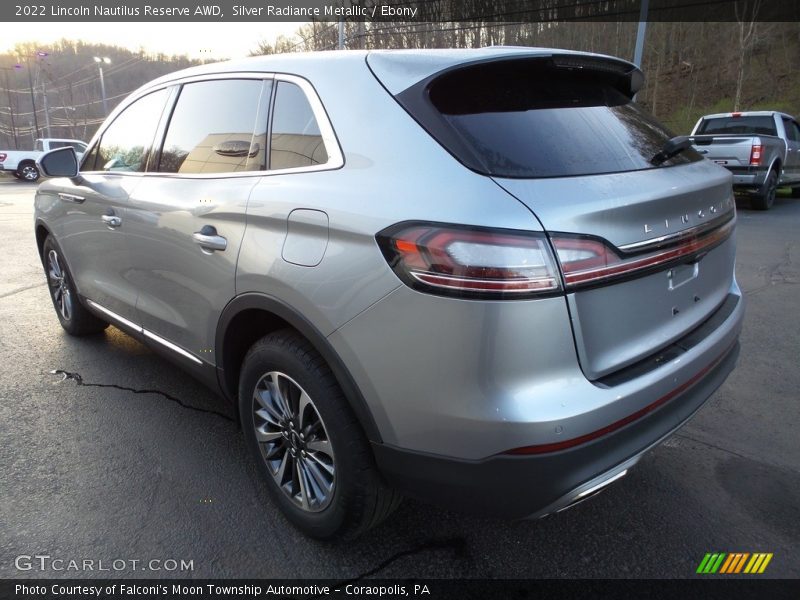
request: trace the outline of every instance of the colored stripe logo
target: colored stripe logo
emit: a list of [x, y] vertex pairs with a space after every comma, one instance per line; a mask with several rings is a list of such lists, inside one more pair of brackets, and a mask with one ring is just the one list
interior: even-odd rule
[[764, 573], [773, 556], [773, 553], [706, 553], [703, 559], [696, 570], [696, 574], [759, 574]]

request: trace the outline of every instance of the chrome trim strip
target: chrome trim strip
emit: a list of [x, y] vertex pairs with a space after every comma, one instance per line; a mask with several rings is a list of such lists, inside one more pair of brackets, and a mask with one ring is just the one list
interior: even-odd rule
[[598, 483], [595, 485], [579, 493], [575, 498], [577, 500], [589, 495], [598, 490], [607, 486], [626, 475], [628, 469], [626, 468], [615, 475]]
[[138, 333], [142, 334], [146, 337], [183, 356], [191, 360], [197, 364], [202, 365], [203, 361], [182, 348], [151, 332], [110, 310], [87, 298], [86, 303], [96, 310], [113, 319], [119, 323]]
[[150, 339], [183, 356], [191, 360], [197, 364], [202, 365], [203, 363], [200, 359], [182, 348], [151, 332], [145, 329], [141, 330], [145, 336]]
[[117, 314], [89, 299], [85, 301], [93, 308], [118, 322], [135, 331], [138, 333], [143, 333], [143, 328], [142, 327]]
[[639, 253], [658, 249], [670, 245], [678, 243], [684, 239], [697, 236], [727, 224], [731, 220], [735, 218], [735, 212], [731, 211], [713, 220], [679, 232], [665, 235], [651, 239], [619, 246], [618, 249], [626, 253]]

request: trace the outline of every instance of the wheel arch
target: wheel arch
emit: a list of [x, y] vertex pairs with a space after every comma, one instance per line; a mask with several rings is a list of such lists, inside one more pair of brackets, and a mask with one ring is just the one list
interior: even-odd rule
[[372, 442], [382, 442], [377, 426], [365, 399], [346, 366], [323, 334], [311, 323], [294, 309], [277, 298], [257, 292], [249, 292], [240, 295], [230, 301], [223, 311], [218, 322], [215, 339], [215, 350], [219, 386], [225, 397], [238, 407], [236, 400], [238, 393], [239, 373], [244, 356], [253, 343], [270, 332], [284, 328], [292, 328], [308, 340], [326, 361], [367, 437]]
[[43, 257], [43, 247], [45, 240], [51, 233], [47, 226], [40, 220], [37, 220], [35, 227], [35, 234], [36, 242], [40, 259], [44, 258]]
[[782, 163], [780, 158], [776, 157], [772, 162], [769, 167], [767, 171], [767, 177], [769, 172], [773, 170], [775, 171], [779, 181], [779, 183], [782, 175]]
[[31, 159], [24, 159], [17, 164], [16, 172], [21, 174], [22, 169], [27, 166], [31, 166], [35, 167], [38, 172], [39, 169], [35, 160]]

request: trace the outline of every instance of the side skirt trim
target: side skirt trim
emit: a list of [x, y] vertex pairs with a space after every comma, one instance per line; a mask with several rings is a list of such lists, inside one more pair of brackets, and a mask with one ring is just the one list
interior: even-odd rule
[[87, 304], [96, 310], [137, 333], [144, 335], [148, 339], [152, 340], [199, 365], [203, 365], [203, 361], [194, 355], [180, 347], [142, 327], [89, 299], [86, 299]]

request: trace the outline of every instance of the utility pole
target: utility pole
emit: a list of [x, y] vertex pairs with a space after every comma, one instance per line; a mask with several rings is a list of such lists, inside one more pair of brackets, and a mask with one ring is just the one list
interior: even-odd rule
[[11, 90], [8, 77], [8, 71], [12, 69], [9, 68], [3, 68], [5, 80], [5, 85], [7, 93], [8, 99], [12, 131], [14, 140], [15, 148], [17, 151], [19, 148], [19, 146], [15, 121], [14, 109], [12, 102]]
[[46, 85], [43, 78], [42, 86], [43, 98], [44, 109], [45, 113], [46, 131], [46, 135], [49, 139], [52, 137], [51, 132], [50, 118], [48, 100], [46, 88]]
[[98, 57], [94, 57], [94, 60], [98, 67], [99, 71], [99, 76], [101, 88], [102, 102], [103, 106], [104, 116], [108, 116], [108, 110], [107, 103], [105, 86], [104, 81], [104, 74], [102, 66], [104, 64], [111, 64], [111, 59], [107, 57], [100, 58]]
[[39, 137], [39, 127], [35, 103], [34, 87], [30, 65], [30, 61], [28, 58], [27, 63], [28, 69], [27, 67], [28, 74], [30, 94], [32, 107], [33, 117], [33, 123], [34, 127], [35, 137]]
[[641, 0], [640, 11], [640, 16], [638, 25], [637, 34], [634, 57], [634, 64], [641, 69], [642, 62], [646, 29], [647, 21], [649, 0]]
[[340, 18], [338, 25], [338, 49], [343, 51], [344, 47], [344, 20]]

